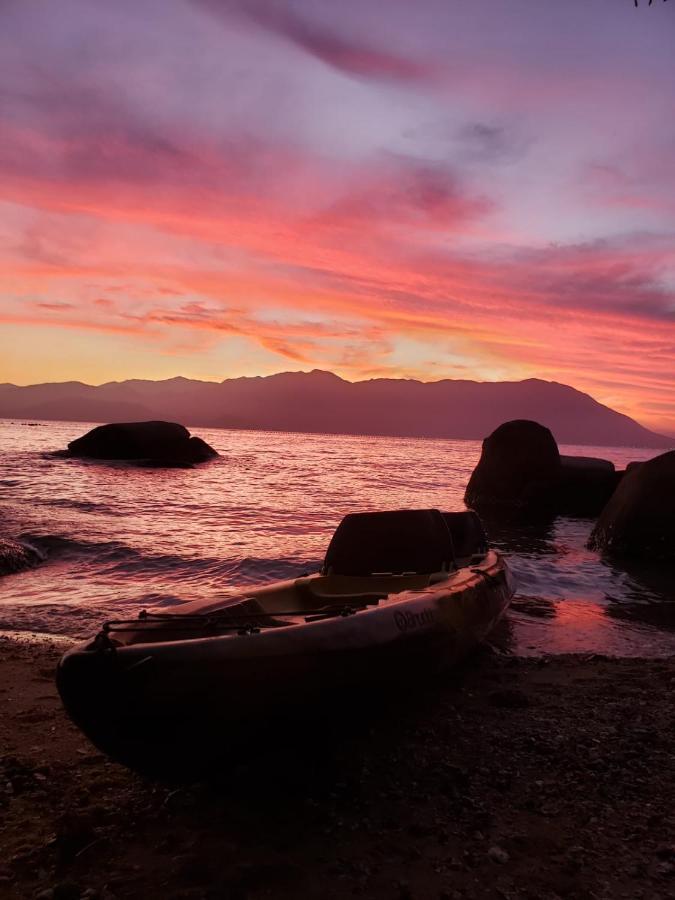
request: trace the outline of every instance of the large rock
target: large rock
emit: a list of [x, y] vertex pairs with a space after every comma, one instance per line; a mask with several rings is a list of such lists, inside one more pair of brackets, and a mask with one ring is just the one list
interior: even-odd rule
[[560, 456], [556, 442], [550, 430], [535, 422], [527, 420], [512, 420], [501, 425], [483, 441], [481, 458], [469, 481], [464, 498], [466, 505], [477, 510], [498, 513], [531, 513], [536, 514], [555, 513], [558, 501], [558, 490], [561, 471]]
[[618, 556], [675, 561], [675, 451], [671, 451], [637, 466], [631, 466], [623, 477], [615, 492], [602, 512], [589, 541], [590, 548], [603, 550]]
[[558, 512], [563, 515], [589, 517], [597, 517], [611, 497], [621, 478], [621, 474], [617, 473], [612, 462], [597, 458], [560, 455], [561, 464]]
[[206, 461], [218, 456], [217, 452], [199, 437], [191, 437], [188, 430], [180, 424], [160, 421], [117, 423], [98, 426], [83, 436], [69, 443], [68, 450], [74, 456], [105, 460], [143, 461], [159, 465], [189, 465]]
[[10, 539], [0, 537], [0, 576], [17, 572], [35, 565], [42, 559], [36, 550]]

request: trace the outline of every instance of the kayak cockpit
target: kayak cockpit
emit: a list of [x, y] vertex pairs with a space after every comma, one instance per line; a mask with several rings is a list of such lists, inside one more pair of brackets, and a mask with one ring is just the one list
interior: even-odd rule
[[201, 637], [211, 634], [229, 634], [248, 633], [265, 628], [276, 628], [347, 615], [375, 606], [405, 591], [419, 591], [448, 578], [450, 573], [443, 572], [430, 575], [381, 575], [368, 578], [317, 574], [258, 588], [246, 594], [210, 602], [199, 601], [183, 604], [175, 610], [143, 610], [136, 619], [108, 621], [104, 624], [100, 635], [117, 646]]

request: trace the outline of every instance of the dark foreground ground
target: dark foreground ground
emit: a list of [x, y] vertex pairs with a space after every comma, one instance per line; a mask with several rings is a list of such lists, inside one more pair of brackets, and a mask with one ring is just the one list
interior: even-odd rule
[[666, 898], [675, 896], [675, 661], [614, 661], [600, 658], [558, 657], [540, 661], [507, 659], [484, 653], [431, 692], [395, 699], [391, 706], [329, 746], [287, 752], [224, 772], [217, 782], [176, 787], [146, 781], [99, 755], [65, 719], [54, 690], [52, 672], [59, 651], [43, 646], [21, 646], [0, 639], [0, 895], [9, 897], [74, 898], [262, 898], [266, 897], [485, 898], [576, 898]]

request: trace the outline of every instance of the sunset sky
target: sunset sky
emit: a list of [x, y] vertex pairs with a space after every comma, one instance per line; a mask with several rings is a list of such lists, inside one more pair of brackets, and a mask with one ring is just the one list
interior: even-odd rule
[[21, 384], [74, 379], [95, 383], [130, 378], [194, 377], [210, 379], [324, 367], [352, 380], [381, 376], [494, 380], [538, 377], [563, 381], [655, 428], [675, 433], [675, 3], [625, 0], [151, 0], [1, 0], [0, 13], [0, 380]]

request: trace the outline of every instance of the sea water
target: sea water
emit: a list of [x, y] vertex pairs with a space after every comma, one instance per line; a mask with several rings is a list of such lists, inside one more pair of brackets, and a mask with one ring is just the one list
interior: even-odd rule
[[[480, 442], [202, 429], [192, 429], [221, 453], [219, 460], [190, 469], [150, 469], [65, 458], [54, 454], [93, 425], [67, 422], [32, 423], [0, 419], [0, 534], [19, 538], [35, 546], [45, 558], [38, 567], [0, 579], [0, 630], [78, 637], [93, 633], [104, 619], [135, 616], [141, 609], [227, 595], [239, 588], [317, 571], [334, 528], [346, 513], [363, 510], [432, 507], [448, 510], [463, 509], [463, 492], [480, 454]], [[667, 567], [621, 565], [585, 548], [593, 521], [559, 518], [545, 531], [511, 527], [490, 536], [507, 556], [519, 589], [506, 620], [493, 638], [501, 649], [519, 654], [578, 652], [657, 656], [675, 652], [675, 576]], [[562, 446], [563, 453], [604, 457], [622, 468], [631, 460], [644, 460], [659, 452], [643, 449]]]

